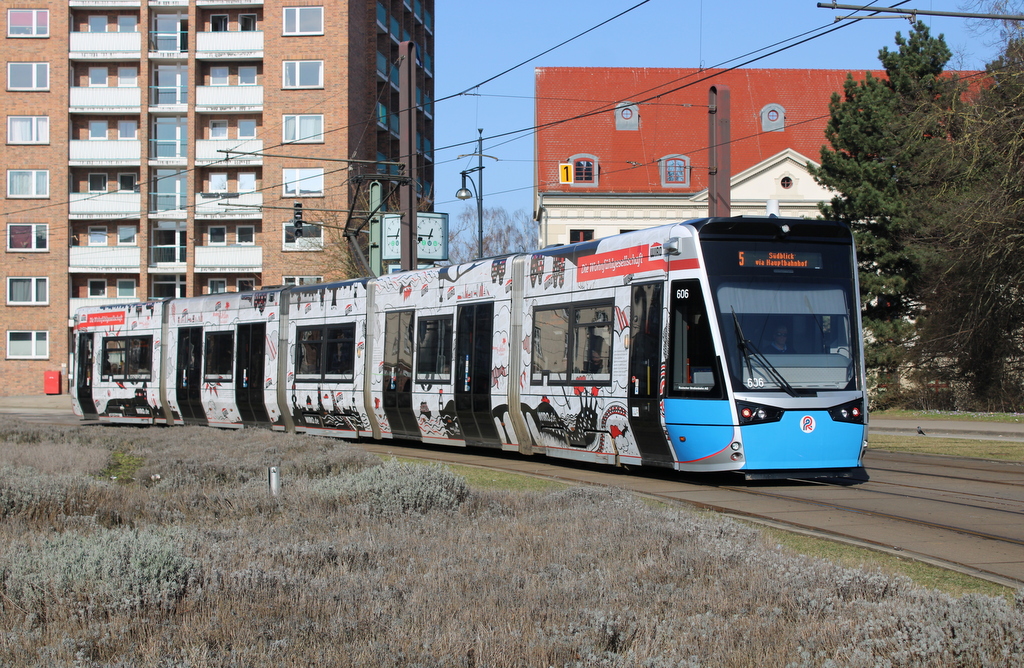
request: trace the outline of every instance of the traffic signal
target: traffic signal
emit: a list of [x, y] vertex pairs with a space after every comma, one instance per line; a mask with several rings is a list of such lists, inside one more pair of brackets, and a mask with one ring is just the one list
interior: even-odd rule
[[293, 205], [293, 214], [294, 234], [297, 239], [303, 237], [303, 219], [302, 202], [295, 202]]

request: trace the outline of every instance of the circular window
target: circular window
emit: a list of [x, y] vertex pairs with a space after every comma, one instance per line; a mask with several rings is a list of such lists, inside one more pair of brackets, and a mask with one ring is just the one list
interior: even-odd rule
[[793, 181], [791, 177], [786, 176], [781, 179], [780, 184], [783, 189], [790, 189], [793, 185]]
[[768, 112], [767, 116], [769, 121], [774, 122], [779, 119], [779, 114], [778, 110], [773, 109]]
[[628, 108], [623, 108], [621, 111], [621, 116], [624, 120], [628, 120], [632, 118], [633, 113], [632, 109]]

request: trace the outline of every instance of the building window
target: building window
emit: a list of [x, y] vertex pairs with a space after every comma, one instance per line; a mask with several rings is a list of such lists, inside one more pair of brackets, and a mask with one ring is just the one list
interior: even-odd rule
[[8, 170], [8, 197], [29, 198], [45, 198], [49, 197], [48, 184], [49, 170]]
[[226, 245], [227, 241], [227, 228], [224, 226], [211, 226], [208, 231], [208, 245]]
[[678, 155], [670, 155], [662, 158], [659, 162], [659, 169], [661, 178], [662, 186], [669, 187], [684, 187], [689, 186], [689, 160], [686, 156]]
[[186, 295], [186, 275], [162, 274], [152, 276], [152, 283], [151, 298], [155, 299], [168, 298], [184, 298]]
[[120, 120], [118, 123], [118, 140], [133, 140], [137, 139], [138, 125], [138, 121], [134, 120]]
[[49, 89], [49, 63], [8, 63], [8, 90], [30, 90], [45, 91]]
[[283, 138], [285, 142], [307, 143], [323, 143], [323, 114], [309, 114], [307, 115], [283, 115]]
[[254, 238], [255, 234], [255, 226], [238, 226], [236, 229], [236, 243], [240, 245], [253, 245], [255, 242]]
[[228, 192], [228, 173], [218, 173], [210, 173], [208, 177], [209, 181], [209, 190], [206, 192], [215, 193], [223, 193]]
[[210, 120], [210, 139], [215, 140], [228, 139], [228, 120]]
[[319, 225], [311, 224], [307, 222], [302, 226], [301, 236], [297, 235], [295, 226], [287, 223], [284, 227], [284, 250], [322, 250], [322, 231]]
[[88, 279], [88, 298], [105, 298], [107, 285], [106, 279]]
[[771, 103], [763, 107], [760, 112], [761, 125], [763, 132], [781, 132], [785, 130], [785, 123], [786, 111], [784, 107], [776, 103]]
[[119, 225], [117, 229], [118, 231], [118, 239], [117, 244], [123, 246], [132, 246], [136, 245], [137, 228], [133, 225]]
[[88, 122], [89, 140], [107, 140], [108, 136], [108, 122], [105, 120], [94, 120]]
[[780, 182], [780, 186], [784, 189], [789, 189], [793, 187], [794, 182], [792, 178], [788, 176], [784, 176]]
[[323, 178], [324, 174], [323, 168], [291, 168], [283, 170], [284, 196], [289, 197], [314, 196], [322, 196], [324, 188]]
[[322, 282], [322, 276], [284, 276], [282, 280], [283, 285], [288, 286], [299, 286], [316, 284]]
[[569, 243], [577, 243], [594, 240], [594, 230], [590, 229], [570, 229], [569, 236]]
[[39, 252], [48, 250], [48, 224], [8, 224], [7, 250], [25, 252], [34, 251]]
[[138, 175], [134, 173], [120, 173], [118, 176], [118, 190], [122, 192], [137, 192], [137, 185]]
[[8, 116], [8, 144], [49, 144], [48, 116]]
[[209, 85], [214, 86], [225, 86], [229, 84], [229, 68], [224, 66], [216, 66], [210, 68]]
[[136, 299], [136, 281], [133, 279], [118, 279], [116, 284], [117, 288], [117, 299]]
[[284, 81], [283, 88], [323, 88], [323, 60], [311, 60], [309, 61], [284, 61], [283, 66]]
[[105, 15], [91, 15], [87, 17], [88, 32], [93, 33], [103, 33], [107, 32], [108, 17]]
[[12, 305], [48, 305], [48, 277], [8, 277], [8, 293], [7, 304]]
[[237, 184], [238, 192], [254, 192], [256, 189], [256, 173], [252, 172], [241, 172], [237, 174]]
[[131, 33], [138, 32], [138, 17], [134, 15], [118, 15], [117, 20], [118, 32], [125, 33]]
[[596, 157], [591, 155], [578, 155], [569, 159], [573, 166], [573, 185], [596, 186], [598, 182], [598, 162]]
[[228, 15], [212, 15], [210, 19], [211, 22], [210, 27], [210, 32], [224, 32], [228, 31]]
[[49, 10], [37, 9], [9, 9], [8, 14], [8, 37], [49, 37]]
[[208, 294], [218, 294], [227, 292], [227, 283], [226, 279], [218, 278], [208, 280]]
[[48, 359], [48, 331], [7, 331], [7, 359]]
[[88, 192], [93, 193], [102, 193], [107, 192], [107, 180], [108, 178], [106, 173], [90, 173], [88, 176]]
[[239, 14], [239, 31], [257, 31], [257, 14]]
[[323, 7], [284, 7], [284, 35], [320, 35], [324, 33], [323, 14]]
[[90, 226], [88, 229], [88, 246], [107, 246], [107, 230], [106, 226]]
[[237, 292], [249, 292], [255, 290], [255, 279], [236, 279], [236, 288]]
[[240, 66], [238, 69], [238, 85], [257, 85], [257, 67], [253, 66]]
[[238, 139], [250, 139], [256, 137], [257, 127], [257, 122], [252, 119], [239, 119], [237, 123]]
[[108, 76], [109, 72], [106, 67], [91, 67], [88, 69], [89, 87], [107, 87], [108, 83]]
[[138, 86], [138, 67], [128, 66], [130, 67], [118, 67], [118, 87], [128, 87], [133, 88]]

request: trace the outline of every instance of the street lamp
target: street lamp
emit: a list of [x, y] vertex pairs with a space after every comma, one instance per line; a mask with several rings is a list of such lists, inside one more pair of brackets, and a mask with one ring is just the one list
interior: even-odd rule
[[[483, 170], [483, 158], [487, 157], [497, 160], [494, 156], [487, 156], [482, 153], [482, 129], [478, 129], [478, 151], [474, 154], [458, 155], [459, 159], [465, 157], [478, 157], [478, 166], [461, 172], [462, 180], [462, 186], [455, 196], [461, 200], [467, 200], [474, 195], [467, 187], [467, 178], [474, 188], [477, 202], [478, 228], [478, 257], [483, 257]], [[477, 180], [475, 181], [468, 175], [474, 172], [478, 172]]]

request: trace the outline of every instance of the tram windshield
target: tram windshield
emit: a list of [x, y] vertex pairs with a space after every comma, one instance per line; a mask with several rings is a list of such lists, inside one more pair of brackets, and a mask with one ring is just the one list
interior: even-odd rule
[[730, 278], [716, 285], [716, 301], [730, 375], [736, 391], [785, 391], [794, 395], [804, 391], [856, 389], [858, 384], [856, 326], [852, 319], [856, 302], [845, 282], [774, 281], [767, 277], [754, 281]]

